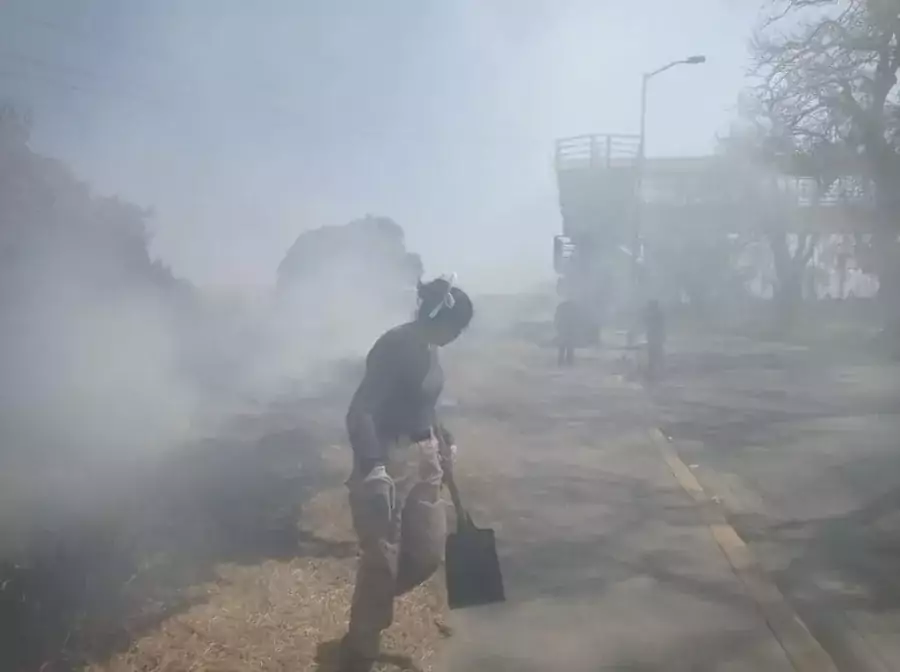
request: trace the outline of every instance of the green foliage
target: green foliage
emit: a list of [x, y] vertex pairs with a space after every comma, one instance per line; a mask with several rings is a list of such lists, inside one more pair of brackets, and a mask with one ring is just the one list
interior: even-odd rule
[[288, 251], [278, 270], [278, 287], [286, 289], [299, 284], [310, 278], [321, 278], [333, 275], [332, 269], [351, 273], [354, 279], [370, 283], [381, 283], [386, 275], [390, 282], [398, 282], [402, 285], [413, 286], [424, 270], [419, 256], [406, 252], [403, 229], [389, 217], [366, 216], [342, 226], [325, 226], [302, 233]]
[[415, 287], [424, 270], [419, 255], [406, 252], [403, 229], [390, 218], [367, 216], [341, 226], [327, 226], [303, 232], [288, 251], [278, 269], [277, 281], [280, 295], [293, 302], [308, 325], [317, 324], [333, 333], [365, 330], [370, 326], [388, 327], [382, 320], [394, 321], [410, 316], [415, 305]]
[[148, 251], [147, 212], [118, 198], [98, 198], [60, 162], [37, 155], [28, 146], [28, 121], [7, 107], [0, 109], [0, 284], [15, 294], [3, 293], [7, 305], [21, 298], [22, 291], [39, 282], [50, 291], [76, 286], [89, 292], [103, 292], [138, 287], [168, 290], [178, 286], [170, 272], [151, 258]]

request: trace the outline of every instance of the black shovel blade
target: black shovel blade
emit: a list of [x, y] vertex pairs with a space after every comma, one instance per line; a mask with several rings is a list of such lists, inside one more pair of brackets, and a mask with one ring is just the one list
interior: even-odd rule
[[470, 524], [460, 528], [457, 532], [449, 535], [446, 544], [446, 579], [449, 608], [453, 609], [485, 605], [505, 601], [503, 581], [497, 554], [495, 537], [493, 529], [479, 529]]

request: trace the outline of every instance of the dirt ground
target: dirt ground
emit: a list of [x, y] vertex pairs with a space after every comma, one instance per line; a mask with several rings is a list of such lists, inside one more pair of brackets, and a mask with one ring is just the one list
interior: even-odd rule
[[[187, 581], [178, 589], [181, 605], [128, 633], [128, 646], [87, 666], [89, 672], [151, 672], [275, 670], [333, 670], [337, 643], [345, 627], [357, 554], [343, 486], [350, 455], [339, 433], [338, 417], [325, 399], [318, 399], [320, 431], [315, 435], [333, 442], [316, 451], [315, 464], [310, 466], [325, 488], [309, 486], [303, 479], [289, 479], [290, 444], [310, 441], [309, 410], [292, 418], [288, 400], [278, 409], [266, 409], [264, 418], [249, 415], [236, 423], [252, 446], [270, 446], [259, 455], [269, 461], [263, 473], [233, 467], [235, 492], [221, 500], [211, 496], [206, 505], [233, 507], [235, 515], [225, 513], [229, 533], [243, 532], [275, 517], [274, 537], [283, 536], [275, 552], [264, 553], [265, 537], [248, 540], [256, 552], [244, 558], [218, 553], [198, 582]], [[483, 342], [451, 350], [446, 358], [449, 377], [445, 415], [458, 434], [463, 453], [459, 462], [460, 483], [480, 524], [495, 524], [500, 535], [513, 524], [508, 515], [521, 496], [521, 488], [492, 489], [492, 484], [512, 477], [554, 479], [553, 469], [539, 465], [540, 455], [520, 455], [515, 436], [538, 427], [558, 445], [547, 447], [565, 455], [572, 440], [589, 441], [593, 433], [589, 426], [566, 415], [573, 399], [586, 400], [596, 393], [593, 368], [561, 373], [553, 367], [553, 353], [528, 342], [492, 342], [488, 349]], [[439, 576], [399, 602], [395, 625], [386, 633], [384, 669], [444, 669], [449, 663], [439, 660], [447, 630], [443, 578]], [[316, 490], [308, 499], [260, 498], [255, 509], [271, 509], [274, 500], [294, 507], [300, 522], [297, 538], [284, 531], [291, 523], [278, 520], [271, 510], [237, 516], [237, 511], [253, 507], [263, 488], [271, 490], [276, 482], [268, 474], [280, 470], [289, 483]], [[538, 595], [547, 581], [561, 581], [569, 569], [540, 564], [530, 557], [521, 571], [507, 547], [503, 558], [514, 586]], [[602, 418], [630, 431], [642, 425], [638, 390], [622, 388], [617, 398], [605, 392]], [[569, 423], [576, 435], [558, 430]], [[257, 486], [247, 483], [257, 473]], [[537, 581], [533, 574], [547, 573]]]
[[[783, 461], [745, 459], [763, 444], [761, 430], [789, 417], [826, 418], [848, 403], [890, 410], [889, 377], [868, 376], [849, 394], [812, 395], [803, 391], [828, 387], [809, 361], [791, 349], [735, 345], [727, 352], [685, 347], [673, 359], [669, 380], [651, 393], [627, 378], [620, 353], [586, 354], [573, 370], [557, 370], [554, 351], [542, 346], [547, 326], [535, 322], [523, 333], [476, 333], [446, 351], [447, 385], [443, 414], [461, 444], [457, 479], [477, 524], [496, 530], [509, 600], [496, 608], [447, 613], [441, 576], [399, 601], [395, 626], [387, 633], [382, 669], [457, 670], [790, 670], [788, 659], [710, 536], [706, 511], [685, 495], [647, 439], [647, 431], [658, 425], [671, 435], [705, 486], [720, 499], [739, 491], [743, 502], [764, 502], [768, 516], [777, 510], [780, 524], [805, 514], [787, 499], [790, 479], [773, 492], [751, 487], [764, 465], [778, 465], [796, 481], [805, 454], [786, 450]], [[272, 404], [240, 411], [188, 460], [161, 468], [152, 483], [153, 498], [135, 495], [133, 508], [156, 501], [142, 516], [130, 562], [103, 565], [91, 557], [75, 557], [95, 567], [92, 592], [84, 588], [76, 597], [117, 595], [108, 608], [88, 610], [78, 632], [60, 634], [69, 656], [47, 657], [42, 672], [65, 671], [87, 656], [89, 672], [242, 672], [246, 670], [334, 670], [336, 644], [346, 625], [356, 553], [343, 484], [351, 459], [343, 438], [342, 417], [352, 386], [345, 381], [315, 395], [291, 394]], [[747, 515], [734, 524], [751, 541], [760, 517]], [[892, 493], [894, 477], [882, 473], [878, 492]], [[844, 367], [841, 380], [852, 387], [859, 370]]]
[[[205, 442], [169, 463], [156, 466], [125, 504], [116, 507], [117, 529], [127, 528], [125, 536], [112, 542], [121, 551], [98, 554], [94, 549], [111, 545], [109, 541], [88, 544], [84, 526], [73, 526], [70, 543], [36, 579], [50, 579], [42, 595], [55, 595], [75, 584], [69, 611], [91, 604], [74, 618], [64, 621], [30, 652], [40, 654], [44, 672], [79, 669], [83, 660], [89, 672], [152, 672], [334, 669], [335, 644], [345, 628], [356, 556], [343, 483], [351, 458], [343, 434], [343, 415], [352, 387], [343, 382], [328, 390], [317, 389], [314, 395], [289, 395], [272, 404], [238, 410]], [[538, 427], [551, 435], [572, 420], [558, 415], [574, 398], [591, 399], [592, 374], [555, 370], [552, 351], [536, 346], [532, 339], [514, 340], [493, 335], [451, 348], [446, 357], [449, 379], [445, 416], [457, 432], [461, 444], [460, 483], [481, 523], [503, 525], [496, 515], [514, 505], [520, 490], [490, 488], [495, 473], [508, 477], [532, 469], [535, 456], [522, 460], [510, 427], [519, 432]], [[441, 576], [399, 601], [395, 626], [387, 633], [385, 669], [436, 669], [448, 630]], [[603, 403], [606, 420], [631, 428], [642, 414], [633, 391], [615, 401], [609, 393]], [[582, 441], [591, 438], [587, 426], [571, 424]], [[568, 437], [558, 433], [556, 449], [563, 455]], [[560, 388], [542, 386], [555, 378], [568, 381]], [[46, 627], [47, 619], [37, 612], [30, 617]], [[517, 578], [512, 564], [513, 585], [532, 579]]]
[[[222, 470], [217, 470], [216, 497], [210, 496], [205, 506], [229, 507], [223, 515], [227, 523], [225, 533], [242, 533], [256, 525], [267, 524], [271, 532], [246, 540], [253, 552], [242, 558], [218, 553], [196, 582], [186, 581], [178, 589], [179, 605], [138, 626], [123, 639], [128, 645], [87, 665], [88, 672], [180, 672], [190, 670], [241, 672], [248, 670], [334, 670], [338, 643], [346, 625], [357, 553], [343, 483], [349, 467], [349, 450], [344, 441], [340, 420], [346, 400], [337, 405], [346, 389], [315, 400], [319, 412], [309, 409], [310, 400], [283, 400], [278, 407], [236, 418], [228, 439], [251, 445], [268, 464], [249, 471], [243, 459], [232, 469], [234, 491], [222, 500]], [[543, 373], [555, 376], [547, 351], [526, 343], [494, 343], [488, 352], [482, 344], [448, 353], [448, 403], [444, 413], [465, 446], [459, 465], [461, 486], [475, 497], [473, 512], [488, 512], [497, 509], [496, 494], [490, 490], [491, 469], [522, 468], [502, 455], [516, 446], [496, 433], [498, 420], [525, 428], [566, 398], [535, 398], [534, 375], [526, 370], [531, 361], [539, 361]], [[449, 632], [442, 574], [398, 602], [394, 626], [385, 634], [383, 669], [438, 670], [439, 653]], [[320, 445], [308, 458], [318, 483], [311, 485], [298, 476], [291, 479], [291, 450], [316, 438]], [[299, 491], [293, 499], [272, 493], [277, 471]], [[237, 510], [250, 507], [257, 513], [237, 516]], [[276, 501], [285, 510], [280, 516], [271, 509]], [[310, 431], [310, 417], [318, 422], [318, 431]], [[296, 535], [286, 529], [295, 523], [300, 527]], [[490, 466], [481, 461], [485, 458], [501, 461]], [[486, 442], [495, 444], [493, 451], [483, 451]], [[283, 520], [292, 510], [297, 521]], [[306, 401], [307, 407], [301, 414], [295, 410]]]
[[[341, 386], [329, 391], [317, 390], [315, 397], [288, 397], [259, 409], [249, 408], [218, 428], [219, 436], [155, 468], [153, 486], [144, 485], [121, 516], [131, 530], [117, 543], [126, 548], [109, 574], [95, 556], [79, 557], [80, 564], [90, 563], [94, 586], [79, 593], [80, 602], [92, 601], [68, 645], [56, 659], [47, 657], [41, 672], [76, 668], [94, 672], [243, 672], [247, 670], [334, 670], [338, 643], [346, 625], [357, 551], [343, 483], [349, 472], [350, 454], [344, 440], [343, 416], [352, 387]], [[404, 668], [428, 670], [440, 639], [444, 638], [442, 576], [435, 579], [398, 601], [395, 626], [385, 635], [386, 650], [402, 652], [386, 661]], [[69, 568], [55, 567], [49, 575], [59, 583], [85, 582]], [[71, 547], [81, 554], [84, 539]]]
[[[301, 544], [293, 558], [280, 560], [270, 559], [254, 565], [223, 564], [216, 567], [214, 580], [192, 588], [201, 596], [193, 606], [167, 619], [135, 641], [126, 651], [115, 655], [109, 660], [88, 665], [87, 672], [184, 672], [190, 670], [219, 672], [320, 670], [324, 672], [335, 670], [338, 639], [344, 634], [356, 560], [355, 543], [342, 488], [330, 488], [315, 495], [304, 508], [303, 529], [308, 531], [308, 550]], [[395, 657], [400, 666], [429, 670], [441, 633], [440, 625], [445, 599], [439, 577], [398, 601], [395, 624], [385, 636], [385, 650], [403, 652]]]

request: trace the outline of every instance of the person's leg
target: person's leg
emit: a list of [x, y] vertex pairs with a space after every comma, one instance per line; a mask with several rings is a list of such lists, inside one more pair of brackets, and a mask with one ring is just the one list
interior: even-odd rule
[[653, 344], [649, 345], [649, 365], [648, 363], [649, 377], [653, 380], [658, 380], [662, 377], [664, 366], [664, 350], [661, 343], [654, 342]]
[[566, 364], [571, 367], [574, 363], [574, 347], [570, 345], [567, 347], [566, 354]]
[[558, 361], [558, 366], [562, 367], [565, 362], [565, 357], [566, 347], [563, 343], [558, 346], [558, 356], [557, 363]]
[[362, 478], [354, 474], [350, 483], [350, 503], [353, 522], [359, 541], [360, 553], [347, 636], [344, 641], [347, 648], [346, 655], [351, 658], [374, 660], [379, 655], [381, 632], [391, 624], [393, 617], [393, 603], [398, 562], [400, 518], [395, 500], [393, 509], [381, 505], [376, 500], [380, 495], [362, 482]]
[[443, 473], [438, 452], [438, 445], [436, 441], [430, 445], [419, 444], [420, 458], [417, 481], [406, 498], [402, 516], [400, 551], [396, 588], [396, 595], [403, 594], [429, 579], [442, 563], [447, 533], [447, 525], [445, 504], [441, 497]]
[[[392, 624], [393, 616], [393, 601], [398, 589], [402, 531], [404, 527], [422, 526], [414, 512], [412, 521], [404, 526], [406, 503], [420, 484], [436, 482], [439, 498], [442, 475], [438, 458], [437, 441], [423, 449], [423, 444], [392, 446], [388, 471], [393, 482], [393, 505], [388, 512], [378, 504], [381, 493], [378, 488], [367, 487], [363, 480], [356, 475], [349, 481], [351, 509], [355, 529], [359, 538], [360, 556], [347, 636], [344, 642], [350, 658], [375, 659], [379, 653], [381, 632]], [[428, 491], [416, 494], [416, 498], [427, 498]], [[416, 505], [410, 509], [418, 513]]]
[[391, 490], [389, 508], [384, 504], [385, 498], [379, 483], [367, 483], [356, 474], [349, 480], [352, 520], [360, 543], [360, 554], [347, 637], [344, 642], [352, 657], [374, 659], [379, 653], [381, 632], [392, 624], [393, 617], [393, 601], [396, 592], [403, 510], [409, 494], [418, 481], [417, 446], [398, 443], [390, 447], [387, 471], [391, 479], [384, 484]]

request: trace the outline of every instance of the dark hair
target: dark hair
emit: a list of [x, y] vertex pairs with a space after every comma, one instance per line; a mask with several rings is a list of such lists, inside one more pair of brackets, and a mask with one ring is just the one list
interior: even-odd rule
[[419, 281], [418, 288], [419, 305], [416, 317], [419, 321], [451, 327], [459, 331], [463, 330], [470, 324], [474, 311], [472, 301], [466, 293], [443, 278], [439, 278], [424, 284]]

